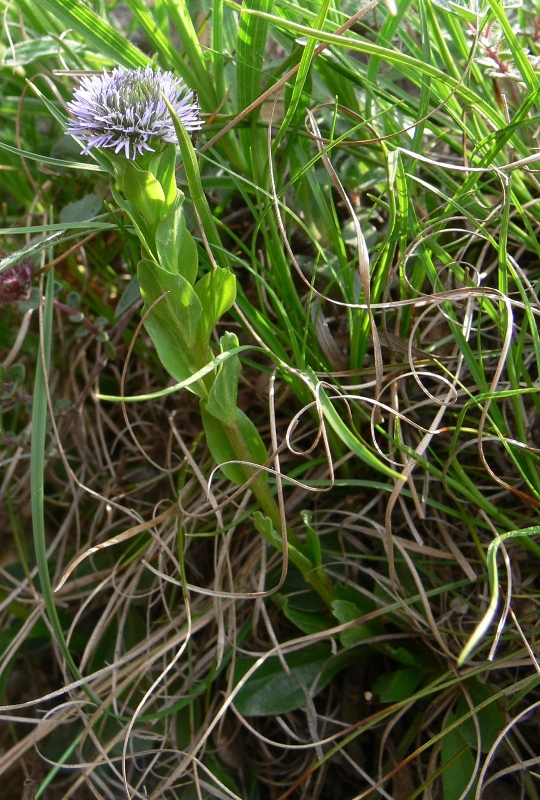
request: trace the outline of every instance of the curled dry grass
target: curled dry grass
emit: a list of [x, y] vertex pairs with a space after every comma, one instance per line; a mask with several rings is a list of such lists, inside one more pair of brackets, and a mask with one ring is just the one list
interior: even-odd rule
[[[531, 499], [519, 458], [508, 459], [508, 449], [534, 448], [535, 395], [515, 391], [506, 376], [512, 346], [531, 351], [524, 362], [531, 372], [536, 368], [523, 300], [492, 288], [498, 262], [481, 238], [455, 218], [452, 231], [456, 252], [450, 265], [410, 304], [391, 300], [398, 269], [389, 275], [382, 304], [372, 310], [381, 338], [382, 394], [376, 395], [376, 369], [322, 376], [334, 389], [334, 400], [364, 431], [371, 429], [379, 451], [408, 477], [392, 485], [367, 480], [350, 453], [331, 456], [320, 439], [320, 419], [300, 408], [283, 383], [274, 385], [272, 425], [280, 445], [282, 474], [300, 476], [283, 490], [284, 513], [301, 528], [297, 510], [310, 504], [327, 571], [339, 585], [351, 587], [371, 610], [337, 626], [322, 608], [314, 616], [321, 629], [301, 635], [267, 598], [305, 610], [306, 589], [289, 577], [276, 596], [282, 557], [268, 549], [249, 521], [250, 492], [236, 493], [217, 475], [208, 483], [208, 458], [189, 394], [124, 407], [99, 401], [99, 388], [122, 379], [118, 368], [126, 354], [125, 320], [118, 322], [118, 360], [110, 361], [92, 337], [73, 345], [71, 326], [60, 309], [56, 311], [55, 351], [62, 355], [51, 374], [51, 401], [70, 400], [69, 407], [55, 416], [46, 461], [48, 556], [57, 583], [73, 553], [97, 547], [58, 592], [57, 603], [82, 679], [74, 683], [60, 653], [48, 643], [47, 620], [33, 567], [22, 578], [9, 570], [10, 562], [31, 563], [27, 555], [29, 482], [28, 425], [5, 451], [2, 505], [17, 533], [18, 554], [7, 543], [1, 572], [3, 629], [13, 632], [1, 666], [13, 665], [4, 687], [7, 704], [0, 774], [20, 764], [33, 771], [34, 749], [44, 765], [63, 767], [48, 790], [50, 797], [122, 797], [126, 785], [134, 797], [251, 797], [256, 780], [264, 797], [369, 797], [376, 786], [381, 797], [439, 797], [441, 732], [469, 707], [475, 737], [492, 736], [488, 748], [478, 748], [477, 772], [486, 786], [500, 780], [510, 790], [536, 762], [529, 717], [537, 704], [534, 645], [537, 607], [533, 555], [510, 542], [504, 554], [510, 618], [498, 631], [495, 659], [476, 661], [456, 672], [455, 661], [487, 603], [483, 550], [496, 532], [487, 511], [476, 508], [476, 491], [510, 523], [531, 518]], [[321, 694], [306, 684], [303, 708], [276, 716], [244, 717], [235, 706], [234, 661], [248, 655], [264, 661], [300, 651], [316, 642], [339, 642], [358, 647], [358, 656]], [[420, 654], [425, 668], [418, 690], [388, 705], [373, 689], [381, 669], [389, 676], [388, 645]], [[125, 374], [125, 395], [155, 392], [163, 385], [160, 373], [132, 356]], [[268, 413], [260, 373], [246, 370], [242, 398], [267, 435]], [[330, 352], [347, 322], [342, 305], [326, 302], [320, 344]], [[481, 400], [463, 348], [452, 335], [458, 328], [482, 365], [489, 395]], [[498, 738], [482, 718], [482, 701], [503, 709], [505, 727]], [[398, 271], [406, 281], [424, 236], [409, 247]], [[539, 306], [538, 296], [515, 261], [532, 314]], [[139, 531], [125, 546], [97, 548], [126, 529]], [[412, 304], [416, 314], [407, 339], [398, 335]], [[484, 698], [474, 695], [476, 674], [492, 688]], [[499, 434], [493, 405], [513, 437]], [[37, 334], [37, 311], [22, 322]], [[468, 265], [473, 248], [481, 247], [473, 272]], [[411, 673], [393, 666], [399, 681]]]

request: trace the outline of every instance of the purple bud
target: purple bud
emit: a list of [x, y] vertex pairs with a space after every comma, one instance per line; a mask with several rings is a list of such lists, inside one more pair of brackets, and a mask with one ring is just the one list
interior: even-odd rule
[[33, 264], [29, 260], [24, 260], [0, 272], [0, 305], [4, 305], [28, 299], [29, 294], [35, 269]]

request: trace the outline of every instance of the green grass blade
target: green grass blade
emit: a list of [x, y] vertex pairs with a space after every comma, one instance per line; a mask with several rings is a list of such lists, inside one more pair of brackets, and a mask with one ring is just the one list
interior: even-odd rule
[[529, 92], [537, 91], [540, 87], [538, 75], [528, 58], [526, 52], [520, 43], [513, 28], [508, 19], [507, 14], [503, 6], [499, 0], [488, 0], [492, 12], [495, 16], [500, 25], [507, 43], [510, 47], [514, 61], [520, 72]]
[[140, 66], [146, 66], [149, 62], [148, 58], [110, 25], [102, 19], [89, 8], [78, 0], [41, 0], [40, 5], [49, 11], [55, 18], [60, 20], [68, 27], [74, 30], [88, 45], [92, 45], [96, 51], [110, 58], [115, 64], [119, 64], [127, 68], [136, 68]]
[[213, 248], [214, 255], [220, 267], [230, 268], [229, 259], [222, 245], [220, 237], [207, 200], [202, 187], [200, 172], [197, 156], [189, 135], [179, 120], [177, 115], [168, 100], [164, 98], [170, 112], [177, 135], [192, 201], [201, 220], [202, 228], [209, 243]]
[[[290, 100], [283, 120], [274, 142], [274, 147], [276, 149], [289, 124], [296, 112], [312, 62], [317, 40], [310, 36], [303, 52]], [[330, 0], [323, 0], [315, 25], [319, 29], [323, 28], [328, 12], [330, 4]]]
[[22, 149], [10, 146], [0, 141], [0, 149], [15, 155], [44, 164], [61, 167], [65, 169], [78, 169], [88, 171], [105, 172], [99, 165], [91, 163], [65, 161], [26, 151]]
[[[192, 69], [192, 74], [189, 85], [198, 92], [202, 108], [210, 112], [214, 112], [218, 104], [217, 98], [218, 94], [209, 76], [208, 66], [205, 60], [203, 50], [199, 41], [185, 0], [163, 0], [172, 24], [178, 33]], [[221, 58], [221, 49], [218, 54]], [[218, 24], [214, 20], [214, 25]]]
[[434, 65], [425, 63], [420, 59], [387, 47], [381, 46], [362, 39], [349, 36], [341, 36], [325, 31], [313, 29], [290, 20], [286, 20], [263, 11], [251, 10], [250, 14], [274, 23], [278, 29], [283, 29], [296, 35], [309, 36], [314, 36], [322, 42], [326, 42], [343, 49], [378, 57], [400, 69], [401, 73], [418, 85], [420, 76], [427, 76], [433, 78], [439, 86], [445, 88], [447, 102], [453, 106], [457, 97], [461, 98], [464, 102], [469, 103], [494, 124], [498, 127], [504, 122], [497, 108], [467, 86], [451, 77]]
[[457, 667], [461, 666], [469, 657], [472, 652], [478, 645], [484, 636], [492, 622], [496, 612], [499, 598], [499, 584], [497, 560], [497, 553], [500, 545], [504, 543], [505, 541], [523, 537], [529, 537], [540, 534], [540, 526], [533, 526], [527, 529], [511, 531], [495, 538], [488, 548], [488, 569], [491, 599], [487, 610], [480, 622], [463, 649], [457, 661]]
[[224, 5], [223, 0], [214, 0], [213, 7], [212, 30], [212, 40], [213, 54], [212, 52], [213, 68], [217, 98], [220, 103], [225, 97], [225, 90], [224, 58], [223, 54], [224, 48], [223, 28], [224, 22]]
[[44, 513], [44, 471], [47, 422], [47, 386], [51, 357], [53, 318], [54, 280], [54, 270], [50, 269], [47, 278], [45, 304], [43, 315], [43, 351], [37, 363], [32, 413], [31, 458], [31, 502], [34, 545], [42, 593], [48, 617], [58, 644], [74, 677], [79, 678], [79, 673], [67, 646], [56, 608], [47, 560], [47, 546]]
[[[251, 0], [242, 10], [240, 16], [237, 45], [237, 67], [236, 71], [237, 83], [238, 107], [240, 111], [251, 104], [259, 96], [265, 49], [273, 4], [273, 0]], [[261, 15], [247, 13], [247, 9], [265, 13]]]
[[192, 71], [188, 67], [169, 39], [164, 34], [148, 10], [147, 4], [139, 0], [126, 0], [126, 3], [130, 8], [160, 56], [166, 68], [175, 72], [192, 88], [196, 89], [203, 100], [207, 103], [208, 87], [212, 85], [207, 81], [206, 86], [196, 79]]

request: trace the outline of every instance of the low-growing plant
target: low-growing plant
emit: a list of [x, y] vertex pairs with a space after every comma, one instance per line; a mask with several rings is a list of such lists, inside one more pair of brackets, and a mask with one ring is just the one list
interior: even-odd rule
[[538, 13], [531, 4], [412, 1], [360, 6], [271, 0], [123, 3], [3, 2], [2, 139], [3, 239], [0, 266], [0, 433], [2, 437], [0, 607], [1, 774], [6, 777], [6, 798], [87, 798], [431, 798], [460, 800], [501, 795], [537, 798], [538, 661], [536, 656], [539, 475], [535, 427], [539, 409], [537, 105]]

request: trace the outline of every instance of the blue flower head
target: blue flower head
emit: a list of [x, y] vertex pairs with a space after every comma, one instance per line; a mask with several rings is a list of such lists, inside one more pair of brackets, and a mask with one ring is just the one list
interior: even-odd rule
[[80, 86], [74, 91], [73, 100], [67, 105], [74, 118], [65, 133], [88, 141], [81, 154], [87, 154], [93, 147], [104, 148], [113, 148], [116, 154], [123, 151], [127, 159], [135, 160], [138, 154], [154, 150], [159, 143], [177, 143], [177, 138], [172, 120], [163, 96], [169, 101], [186, 130], [190, 132], [199, 130], [203, 124], [199, 116], [199, 109], [194, 93], [188, 90], [182, 79], [178, 78], [171, 72], [157, 72], [149, 66], [133, 70], [115, 69], [109, 74], [104, 70], [103, 75], [82, 78]]

